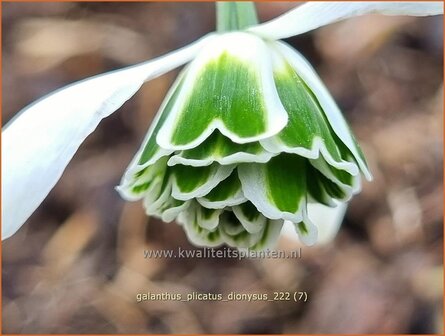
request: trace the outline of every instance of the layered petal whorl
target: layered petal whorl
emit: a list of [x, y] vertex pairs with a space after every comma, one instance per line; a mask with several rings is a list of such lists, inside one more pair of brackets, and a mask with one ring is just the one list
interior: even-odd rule
[[236, 143], [249, 143], [275, 135], [287, 125], [287, 113], [282, 105], [275, 87], [271, 71], [272, 63], [268, 46], [262, 39], [250, 34], [239, 32], [223, 34], [218, 38], [210, 42], [190, 65], [180, 93], [168, 117], [157, 135], [157, 142], [163, 148], [174, 150], [182, 150], [194, 148], [199, 145], [205, 140], [217, 129], [224, 135]]
[[147, 213], [168, 222], [175, 220], [182, 225], [190, 241], [199, 246], [216, 246], [224, 244], [240, 248], [261, 249], [271, 247], [276, 241], [285, 222], [292, 223], [302, 242], [310, 246], [317, 241], [318, 230], [308, 215], [308, 205], [319, 204], [334, 207], [340, 202], [345, 202], [360, 191], [360, 171], [371, 177], [359, 147], [330, 95], [313, 70], [307, 64], [301, 65], [302, 56], [282, 44], [263, 40], [251, 34], [237, 32], [222, 34], [210, 42], [199, 55], [180, 75], [167, 96], [140, 149], [125, 173], [118, 190], [126, 200], [142, 200]]

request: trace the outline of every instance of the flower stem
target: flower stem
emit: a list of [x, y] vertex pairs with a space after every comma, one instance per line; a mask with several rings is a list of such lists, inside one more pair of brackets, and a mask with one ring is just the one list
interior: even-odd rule
[[258, 23], [257, 15], [255, 5], [253, 2], [233, 2], [220, 1], [216, 2], [217, 24], [217, 32], [224, 32], [242, 30]]

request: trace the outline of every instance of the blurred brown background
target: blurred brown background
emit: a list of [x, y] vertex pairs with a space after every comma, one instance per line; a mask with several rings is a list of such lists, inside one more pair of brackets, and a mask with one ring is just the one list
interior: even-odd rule
[[[149, 83], [121, 109], [101, 123], [80, 149], [53, 191], [21, 230], [3, 243], [3, 333], [437, 333], [442, 332], [443, 214], [442, 148], [443, 120], [443, 44], [442, 17], [422, 18], [367, 16], [346, 21], [288, 40], [312, 62], [344, 111], [368, 158], [375, 178], [351, 203], [344, 223], [335, 241], [327, 245], [303, 249], [303, 259], [291, 260], [143, 259], [143, 249], [190, 247], [180, 226], [147, 219], [140, 203], [125, 203], [113, 189], [136, 150], [176, 73], [170, 73]], [[214, 28], [214, 3], [3, 3], [3, 123], [7, 122], [20, 109], [41, 96], [76, 80], [148, 59], [187, 44]], [[269, 293], [280, 291], [306, 290], [310, 296], [307, 303], [281, 302], [154, 302], [136, 303], [136, 292], [162, 292]], [[260, 20], [267, 20], [296, 5], [289, 3], [260, 3]], [[277, 248], [294, 249], [295, 243], [283, 238]]]

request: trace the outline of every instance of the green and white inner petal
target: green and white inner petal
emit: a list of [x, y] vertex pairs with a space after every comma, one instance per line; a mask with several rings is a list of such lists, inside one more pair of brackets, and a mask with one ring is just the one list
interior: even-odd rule
[[263, 230], [267, 221], [267, 220], [256, 208], [251, 202], [246, 202], [240, 205], [232, 207], [233, 212], [247, 232], [251, 233], [257, 233]]
[[176, 165], [168, 168], [172, 171], [173, 179], [172, 195], [175, 199], [182, 200], [188, 200], [193, 198], [202, 197], [206, 195], [222, 181], [226, 179], [231, 174], [235, 167], [234, 165], [223, 166], [215, 163], [211, 165], [203, 167], [196, 167], [180, 165]]
[[177, 200], [172, 197], [170, 197], [165, 201], [167, 202], [163, 203], [159, 210], [160, 214], [161, 214], [160, 217], [164, 222], [168, 223], [174, 221], [180, 213], [186, 210], [189, 206], [191, 201], [181, 201]]
[[272, 156], [278, 155], [266, 151], [258, 142], [254, 142], [243, 144], [239, 144], [235, 143], [216, 130], [201, 144], [194, 148], [182, 151], [177, 154], [172, 156], [168, 162], [168, 165], [172, 166], [178, 164], [188, 165], [197, 167], [200, 166], [206, 166], [216, 162], [225, 165], [244, 162], [256, 162], [263, 163], [268, 161]]
[[359, 175], [352, 175], [345, 171], [337, 169], [326, 162], [323, 158], [320, 158], [316, 160], [310, 160], [311, 165], [319, 171], [328, 179], [337, 185], [344, 192], [345, 196], [342, 198], [337, 198], [338, 200], [345, 201], [349, 201], [352, 196], [360, 192], [361, 188], [361, 179]]
[[309, 200], [321, 203], [328, 206], [332, 207], [336, 205], [335, 200], [344, 202], [348, 201], [351, 197], [352, 193], [352, 188], [345, 187], [344, 185], [340, 185], [328, 178], [318, 170], [312, 167], [308, 167], [307, 173], [308, 179], [308, 193], [310, 197]]
[[182, 201], [174, 199], [171, 195], [172, 189], [172, 177], [168, 170], [164, 177], [161, 188], [159, 189], [158, 193], [152, 192], [146, 193], [143, 203], [145, 209], [147, 214], [161, 218], [165, 222], [171, 222], [183, 211], [188, 207], [191, 201]]
[[220, 218], [220, 233], [224, 242], [231, 246], [242, 248], [249, 248], [253, 246], [259, 242], [262, 236], [262, 231], [253, 234], [248, 232], [241, 223], [232, 211], [228, 210], [223, 213]]
[[271, 58], [269, 48], [263, 40], [251, 34], [240, 32], [223, 33], [207, 44], [196, 58], [190, 65], [179, 96], [171, 113], [157, 135], [157, 142], [163, 148], [171, 150], [184, 150], [196, 147], [206, 139], [217, 129], [224, 135], [236, 143], [249, 143], [275, 135], [285, 127], [288, 118], [287, 114], [281, 103], [273, 81]]
[[310, 246], [314, 245], [317, 241], [318, 237], [318, 230], [317, 228], [308, 217], [306, 213], [306, 209], [305, 208], [304, 220], [298, 223], [292, 223], [296, 230], [300, 239], [305, 245]]
[[278, 156], [274, 157], [268, 162], [264, 164], [248, 163], [250, 164], [241, 164], [238, 168], [239, 177], [242, 185], [243, 192], [247, 199], [252, 202], [261, 213], [268, 218], [273, 219], [282, 219], [291, 221], [297, 223], [303, 220], [303, 211], [306, 205], [306, 196], [307, 192], [306, 183], [306, 163], [307, 159], [294, 154], [283, 153]]
[[247, 200], [242, 191], [237, 171], [234, 169], [229, 177], [221, 182], [206, 195], [196, 200], [203, 206], [212, 209], [223, 209], [226, 207], [234, 206], [246, 202]]
[[[131, 201], [141, 199], [144, 191], [146, 191], [150, 182], [150, 176], [153, 175], [151, 166], [157, 162], [161, 158], [170, 155], [173, 151], [160, 148], [156, 142], [156, 136], [165, 120], [170, 113], [176, 99], [181, 88], [185, 70], [183, 70], [180, 74], [167, 94], [157, 114], [155, 119], [152, 123], [142, 145], [127, 168], [119, 186], [116, 188], [124, 199]], [[163, 161], [164, 167], [167, 161]], [[145, 183], [143, 186], [141, 182]]]
[[354, 160], [349, 161], [344, 159], [340, 150], [335, 140], [335, 136], [332, 132], [328, 121], [323, 111], [316, 98], [306, 84], [300, 78], [292, 67], [277, 51], [273, 51], [273, 68], [275, 84], [281, 100], [289, 116], [289, 121], [285, 128], [277, 135], [268, 139], [262, 140], [261, 143], [266, 150], [276, 153], [284, 152], [297, 154], [312, 159], [320, 158], [320, 152], [330, 164], [339, 169], [343, 169], [355, 175], [358, 175], [358, 168]]
[[212, 231], [216, 229], [219, 223], [219, 218], [221, 214], [224, 211], [221, 209], [208, 209], [204, 207], [197, 204], [197, 209], [199, 220], [199, 225], [203, 228]]
[[252, 250], [264, 250], [268, 248], [273, 248], [276, 244], [278, 240], [279, 235], [280, 235], [283, 224], [283, 220], [267, 220], [263, 229], [261, 237], [254, 245], [249, 248]]
[[302, 80], [310, 89], [313, 93], [321, 107], [333, 131], [349, 150], [353, 156], [363, 174], [367, 180], [372, 180], [372, 176], [367, 165], [366, 160], [347, 123], [334, 100], [323, 83], [307, 60], [298, 52], [283, 42], [276, 41], [268, 43], [279, 52], [293, 68], [298, 75]]
[[311, 201], [319, 202], [325, 205], [332, 206], [336, 206], [337, 203], [334, 200], [345, 202], [349, 201], [353, 195], [359, 193], [361, 189], [361, 179], [359, 175], [354, 176], [343, 170], [336, 169], [335, 167], [330, 166], [322, 157], [316, 160], [309, 160], [307, 171], [308, 192], [311, 198]]
[[160, 212], [159, 212], [161, 205], [165, 203], [171, 195], [172, 184], [171, 179], [171, 172], [168, 168], [164, 167], [165, 172], [164, 173], [162, 179], [155, 190], [150, 190], [150, 192], [146, 192], [143, 203], [144, 206], [148, 215], [156, 215], [160, 217]]
[[309, 167], [308, 163], [307, 176], [308, 202], [319, 203], [333, 207], [337, 204], [334, 201], [334, 199], [339, 198], [344, 198], [345, 194], [341, 188], [336, 184], [327, 178], [320, 172], [317, 169]]
[[123, 178], [120, 186], [116, 187], [116, 189], [124, 199], [131, 201], [141, 200], [146, 194], [154, 195], [158, 195], [162, 187], [167, 168], [167, 157], [162, 157], [152, 165], [148, 166], [136, 173], [129, 174]]
[[177, 221], [179, 223], [183, 226], [187, 236], [191, 243], [200, 246], [204, 246], [215, 247], [220, 245], [224, 243], [220, 230], [219, 226], [212, 230], [206, 229], [201, 226], [201, 221], [200, 214], [198, 210], [200, 206], [193, 201], [189, 208], [179, 214]]

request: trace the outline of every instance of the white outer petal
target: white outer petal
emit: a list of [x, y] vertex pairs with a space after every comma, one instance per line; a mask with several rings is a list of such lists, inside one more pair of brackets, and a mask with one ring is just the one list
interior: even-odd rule
[[85, 138], [94, 131], [100, 121], [115, 111], [134, 95], [144, 82], [163, 74], [191, 60], [210, 37], [205, 37], [190, 45], [161, 57], [138, 65], [100, 75], [75, 83], [50, 94], [22, 110], [2, 131], [2, 239], [8, 238], [19, 229], [49, 193], [61, 176], [65, 168]]
[[279, 50], [294, 69], [312, 91], [320, 104], [334, 132], [347, 147], [351, 152], [356, 160], [360, 168], [367, 180], [372, 180], [372, 176], [365, 162], [361, 159], [356, 147], [356, 143], [352, 137], [351, 132], [340, 110], [324, 84], [308, 61], [299, 52], [282, 42], [274, 42], [273, 45]]
[[368, 14], [402, 15], [423, 16], [443, 14], [443, 2], [428, 2], [430, 1], [420, 2], [352, 2], [309, 2], [290, 11], [268, 22], [252, 27], [246, 30], [260, 36], [271, 39], [282, 39], [301, 34], [332, 23], [352, 17]]
[[[330, 207], [316, 203], [307, 203], [307, 216], [318, 229], [318, 237], [316, 245], [323, 245], [332, 241], [335, 237], [341, 225], [347, 208], [347, 203], [336, 202], [337, 206], [335, 207]], [[295, 231], [295, 226], [292, 222], [285, 221], [282, 232], [285, 237], [291, 240], [300, 241]]]
[[321, 204], [315, 203], [316, 204], [310, 203], [307, 206], [307, 210], [309, 219], [317, 226], [318, 230], [318, 244], [324, 244], [328, 243], [333, 240], [337, 233], [340, 227], [347, 209], [347, 203], [339, 202], [334, 202], [338, 205], [335, 207], [329, 207]]

